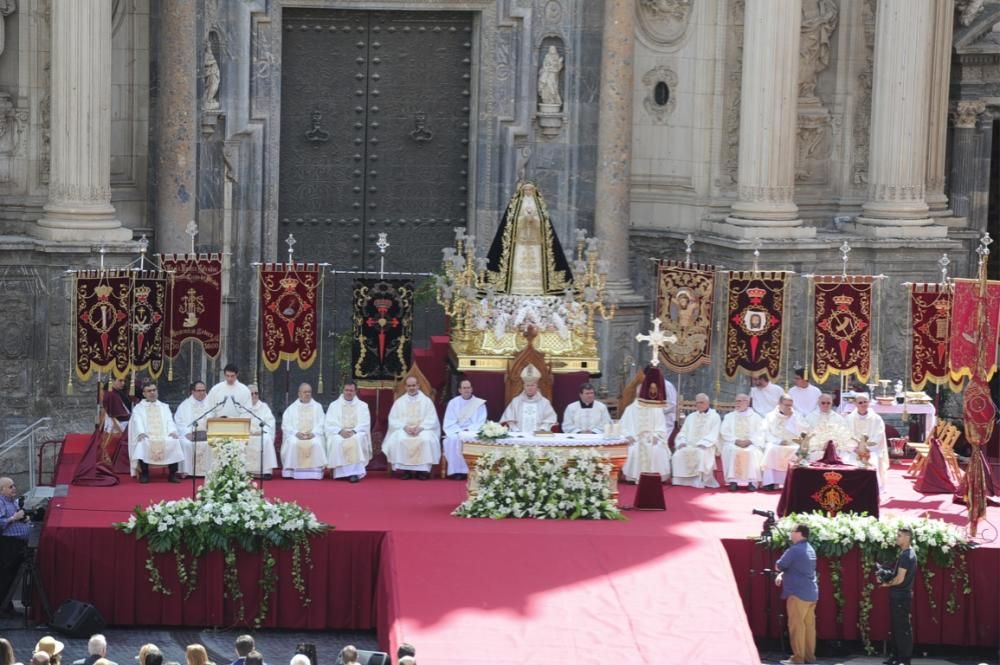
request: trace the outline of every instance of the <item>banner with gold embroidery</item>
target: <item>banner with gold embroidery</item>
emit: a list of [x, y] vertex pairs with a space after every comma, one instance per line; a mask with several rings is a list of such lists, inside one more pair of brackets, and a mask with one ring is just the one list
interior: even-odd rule
[[116, 377], [123, 378], [128, 374], [130, 367], [131, 333], [129, 323], [131, 307], [132, 273], [125, 269], [116, 270], [80, 271], [74, 275], [73, 289], [74, 301], [74, 364], [78, 377], [85, 381], [95, 372], [112, 372]]
[[732, 378], [740, 371], [755, 375], [765, 373], [773, 380], [778, 377], [782, 360], [785, 319], [785, 298], [788, 273], [784, 272], [731, 272], [727, 289], [727, 309], [725, 371], [727, 377]]
[[984, 351], [982, 379], [988, 382], [997, 370], [997, 357], [996, 352], [1000, 319], [1000, 281], [988, 281], [985, 297], [985, 315], [980, 322], [978, 315], [980, 298], [979, 293], [980, 285], [979, 280], [965, 279], [955, 279], [951, 313], [949, 352], [949, 371], [951, 382], [958, 384], [965, 377], [971, 377], [975, 369], [980, 350]]
[[675, 336], [677, 341], [660, 350], [660, 359], [672, 372], [689, 373], [711, 362], [711, 352], [715, 275], [715, 266], [671, 261], [660, 261], [658, 270], [657, 291], [657, 303], [658, 315], [666, 332]]
[[813, 279], [814, 322], [813, 361], [812, 373], [817, 382], [823, 383], [832, 375], [854, 375], [863, 383], [867, 381], [871, 373], [872, 361], [872, 333], [873, 287], [874, 277], [868, 276], [817, 275]]
[[261, 351], [264, 364], [269, 371], [276, 371], [282, 360], [295, 360], [301, 369], [310, 368], [317, 356], [318, 328], [318, 292], [323, 276], [319, 264], [293, 263], [268, 263], [262, 265], [259, 270], [261, 335]]
[[171, 273], [169, 301], [169, 319], [165, 345], [167, 354], [171, 357], [177, 356], [183, 343], [190, 339], [200, 344], [207, 355], [213, 358], [217, 357], [221, 349], [222, 285], [223, 260], [221, 254], [167, 254], [159, 256], [161, 267]]
[[131, 366], [134, 371], [144, 370], [148, 372], [153, 379], [158, 378], [162, 371], [164, 355], [164, 333], [166, 321], [166, 308], [168, 289], [167, 273], [156, 271], [133, 271], [129, 314], [130, 342], [130, 358]]
[[407, 373], [411, 365], [413, 313], [413, 283], [408, 280], [359, 279], [354, 281], [352, 363], [354, 378], [366, 380], [397, 380]]
[[914, 283], [909, 286], [911, 318], [911, 344], [910, 359], [911, 365], [910, 380], [913, 390], [922, 391], [929, 382], [940, 386], [948, 381], [948, 360], [949, 328], [952, 300], [952, 286], [939, 283]]

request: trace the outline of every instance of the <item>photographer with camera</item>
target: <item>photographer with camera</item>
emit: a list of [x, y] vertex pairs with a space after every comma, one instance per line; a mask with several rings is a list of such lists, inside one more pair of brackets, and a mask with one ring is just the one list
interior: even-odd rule
[[889, 587], [890, 619], [892, 636], [890, 657], [884, 661], [885, 665], [909, 665], [911, 661], [913, 643], [911, 619], [912, 591], [917, 565], [917, 558], [912, 546], [912, 530], [903, 526], [897, 533], [896, 542], [900, 550], [895, 566], [894, 574], [890, 577], [886, 568], [876, 571], [882, 587]]
[[[0, 480], [0, 602], [7, 596], [11, 586], [15, 581], [26, 551], [29, 534], [29, 517], [18, 502], [16, 485], [11, 478], [3, 477]], [[13, 604], [0, 608], [0, 614], [9, 615], [14, 613]]]
[[815, 610], [818, 599], [818, 585], [816, 575], [816, 552], [808, 540], [810, 527], [799, 523], [790, 534], [792, 544], [775, 564], [780, 573], [775, 579], [775, 584], [782, 587], [781, 597], [785, 599], [792, 656], [788, 659], [780, 662], [784, 665], [811, 663], [816, 662], [815, 651], [816, 641]]

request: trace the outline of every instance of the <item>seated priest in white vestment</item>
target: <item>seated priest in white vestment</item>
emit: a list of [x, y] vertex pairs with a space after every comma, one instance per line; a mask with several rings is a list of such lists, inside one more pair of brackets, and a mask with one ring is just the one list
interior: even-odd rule
[[333, 469], [333, 479], [347, 478], [350, 483], [358, 483], [366, 474], [366, 467], [372, 456], [371, 435], [371, 417], [369, 407], [357, 394], [357, 385], [352, 381], [346, 381], [343, 387], [341, 396], [328, 407], [325, 424], [328, 465]]
[[769, 377], [765, 374], [761, 374], [753, 379], [753, 386], [750, 391], [750, 395], [752, 403], [752, 407], [762, 418], [766, 418], [776, 408], [781, 397], [784, 392], [780, 386], [771, 382]]
[[133, 409], [128, 427], [129, 457], [131, 461], [131, 476], [138, 475], [140, 483], [149, 483], [149, 465], [167, 466], [169, 470], [168, 482], [175, 483], [180, 482], [177, 476], [178, 467], [184, 458], [177, 429], [168, 406], [158, 400], [158, 391], [155, 383], [147, 383], [142, 389], [143, 399]]
[[298, 399], [286, 408], [282, 418], [282, 475], [287, 478], [321, 480], [327, 463], [325, 448], [325, 415], [322, 405], [312, 399], [312, 390], [310, 384], [304, 383], [299, 386]]
[[671, 454], [669, 449], [664, 412], [664, 401], [665, 389], [662, 375], [657, 367], [650, 367], [645, 370], [645, 376], [639, 391], [638, 399], [632, 402], [626, 409], [620, 420], [621, 434], [627, 438], [630, 442], [626, 461], [622, 469], [622, 474], [627, 481], [637, 482], [641, 473], [657, 473], [663, 482], [670, 478], [671, 466]]
[[579, 399], [566, 407], [561, 428], [563, 433], [604, 433], [606, 425], [611, 422], [608, 410], [604, 403], [597, 401], [594, 386], [590, 383], [585, 381], [580, 387], [578, 394]]
[[211, 450], [207, 444], [207, 420], [216, 414], [205, 415], [211, 407], [207, 397], [207, 388], [205, 382], [197, 381], [191, 384], [189, 397], [180, 403], [175, 411], [174, 418], [185, 459], [180, 465], [179, 471], [181, 476], [195, 475], [195, 462], [199, 468], [199, 475], [204, 475], [205, 470], [211, 468], [212, 458]]
[[[884, 422], [879, 414], [875, 413], [871, 408], [869, 394], [862, 393], [855, 396], [855, 410], [847, 414], [845, 419], [852, 441], [851, 445], [854, 449], [856, 457], [861, 446], [866, 446], [869, 454], [868, 466], [875, 469], [877, 473], [880, 490], [884, 490], [885, 476], [889, 468], [889, 462]], [[857, 461], [860, 465], [862, 461], [858, 457]]]
[[846, 464], [854, 464], [856, 459], [850, 445], [851, 441], [850, 431], [843, 416], [833, 409], [833, 396], [827, 393], [823, 393], [818, 400], [818, 409], [807, 416], [806, 421], [809, 427], [810, 438], [808, 458], [810, 462], [818, 461], [824, 456], [827, 443], [832, 440], [839, 456]]
[[259, 387], [255, 384], [249, 384], [248, 389], [251, 395], [250, 414], [244, 414], [250, 421], [250, 438], [246, 447], [245, 468], [250, 475], [262, 477], [266, 480], [271, 478], [274, 470], [278, 465], [274, 442], [276, 434], [276, 423], [275, 418], [268, 404], [259, 399]]
[[248, 387], [238, 380], [239, 371], [236, 365], [230, 363], [224, 367], [224, 380], [213, 387], [208, 394], [208, 401], [211, 407], [224, 403], [220, 408], [213, 412], [213, 416], [237, 418], [246, 417], [246, 413], [236, 406], [236, 402], [248, 409], [252, 401]]
[[462, 454], [461, 432], [477, 433], [487, 421], [487, 412], [486, 401], [474, 395], [472, 382], [468, 379], [462, 379], [459, 384], [459, 395], [450, 400], [445, 411], [443, 423], [444, 441], [444, 454], [447, 464], [448, 478], [461, 480], [466, 479], [469, 471], [466, 461]]
[[538, 381], [541, 377], [541, 372], [533, 365], [529, 364], [521, 371], [521, 376], [523, 388], [522, 393], [514, 397], [501, 416], [501, 424], [507, 426], [511, 431], [530, 433], [541, 431], [549, 432], [557, 422], [557, 416], [549, 400], [539, 393]]
[[698, 393], [695, 399], [696, 410], [687, 415], [681, 428], [674, 440], [675, 451], [671, 463], [673, 484], [701, 488], [718, 488], [719, 484], [714, 475], [715, 467], [716, 448], [719, 438], [721, 419], [717, 412], [710, 407], [709, 397], [703, 393]]
[[402, 471], [402, 479], [407, 480], [415, 476], [421, 480], [429, 480], [432, 466], [441, 459], [440, 423], [433, 402], [420, 391], [419, 384], [415, 377], [410, 376], [406, 379], [405, 386], [406, 392], [395, 401], [388, 417], [388, 430], [383, 443], [383, 450], [394, 471]]
[[765, 489], [772, 490], [783, 486], [789, 466], [797, 457], [799, 444], [795, 439], [808, 432], [808, 424], [794, 411], [792, 398], [784, 393], [780, 398], [777, 408], [766, 416], [764, 420], [766, 447], [764, 456], [762, 481]]
[[807, 417], [817, 409], [819, 399], [822, 393], [820, 389], [809, 382], [805, 375], [807, 371], [803, 368], [797, 366], [794, 370], [794, 385], [789, 389], [788, 394], [793, 398], [793, 407], [798, 414], [802, 417]]
[[761, 485], [762, 473], [761, 469], [765, 447], [764, 421], [750, 406], [750, 398], [746, 393], [740, 393], [735, 396], [735, 409], [723, 419], [720, 432], [720, 439], [722, 443], [722, 457], [725, 480], [730, 491], [736, 491], [740, 487], [744, 487], [749, 491], [755, 491]]

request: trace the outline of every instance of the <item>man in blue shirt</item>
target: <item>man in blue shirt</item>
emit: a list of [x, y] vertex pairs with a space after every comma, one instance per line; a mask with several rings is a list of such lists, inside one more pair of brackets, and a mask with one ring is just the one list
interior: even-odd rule
[[816, 640], [815, 619], [815, 610], [818, 599], [818, 587], [816, 575], [816, 552], [808, 541], [809, 527], [800, 523], [790, 534], [792, 544], [782, 555], [775, 565], [780, 572], [775, 581], [782, 589], [781, 597], [786, 600], [786, 606], [790, 638], [793, 655], [788, 659], [781, 661], [783, 665], [812, 663], [816, 662], [815, 651]]
[[[25, 554], [29, 534], [28, 517], [18, 505], [16, 486], [12, 479], [3, 476], [0, 480], [0, 603], [7, 596], [10, 586], [14, 583]], [[0, 608], [0, 613], [9, 615], [14, 611], [12, 605]]]

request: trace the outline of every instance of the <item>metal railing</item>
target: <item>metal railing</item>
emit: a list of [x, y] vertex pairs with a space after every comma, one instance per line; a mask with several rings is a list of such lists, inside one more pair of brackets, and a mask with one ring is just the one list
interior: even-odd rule
[[28, 457], [29, 491], [36, 486], [37, 476], [36, 444], [38, 433], [52, 422], [52, 417], [42, 417], [0, 445], [0, 457], [14, 449], [26, 445], [28, 449]]

